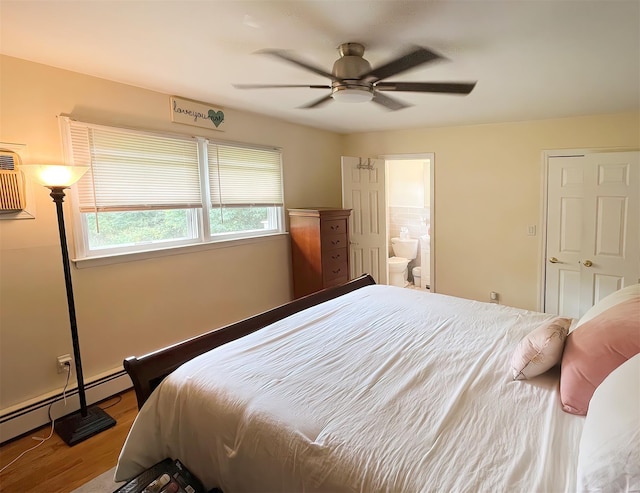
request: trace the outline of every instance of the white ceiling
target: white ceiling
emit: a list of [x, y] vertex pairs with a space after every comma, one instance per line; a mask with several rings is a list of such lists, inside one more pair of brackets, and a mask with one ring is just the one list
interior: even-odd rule
[[[258, 1], [100, 0], [56, 1], [0, 0], [0, 53], [221, 106], [252, 111], [311, 126], [343, 132], [514, 121], [636, 110], [640, 107], [640, 1], [596, 0], [419, 1], [385, 0]], [[330, 72], [339, 43], [360, 42], [366, 46], [365, 58], [375, 67], [405, 52], [410, 45], [423, 45], [449, 58], [445, 61], [424, 65], [388, 79], [398, 81], [479, 81], [470, 96], [404, 93], [386, 93], [414, 106], [393, 113], [373, 103], [348, 104], [335, 102], [313, 109], [296, 108], [321, 96], [323, 90], [302, 88], [243, 90], [234, 88], [233, 83], [326, 84], [329, 80], [271, 56], [253, 53], [264, 48], [291, 49], [300, 57]]]

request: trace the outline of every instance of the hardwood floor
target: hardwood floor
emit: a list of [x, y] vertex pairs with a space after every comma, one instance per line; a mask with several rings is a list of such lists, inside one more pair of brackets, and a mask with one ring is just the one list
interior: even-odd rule
[[[117, 421], [117, 425], [72, 447], [67, 446], [54, 432], [52, 437], [36, 449], [29, 452], [0, 474], [0, 493], [67, 493], [105, 472], [116, 465], [120, 450], [137, 414], [137, 405], [133, 389], [99, 403]], [[0, 470], [24, 451], [37, 444], [31, 437], [36, 436], [47, 437], [50, 432], [50, 424], [19, 439], [9, 442], [0, 448]]]

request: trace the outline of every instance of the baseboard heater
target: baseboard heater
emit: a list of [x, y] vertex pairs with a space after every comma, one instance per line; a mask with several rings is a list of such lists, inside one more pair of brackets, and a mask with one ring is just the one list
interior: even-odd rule
[[[51, 414], [54, 420], [80, 409], [77, 386], [69, 388], [65, 393], [66, 403], [61, 389], [51, 394], [47, 394], [5, 410], [0, 414], [0, 446], [8, 441], [30, 433], [44, 425], [49, 423], [48, 408], [52, 404]], [[108, 398], [131, 388], [133, 384], [123, 368], [119, 368], [99, 375], [85, 383], [87, 402], [90, 405]]]

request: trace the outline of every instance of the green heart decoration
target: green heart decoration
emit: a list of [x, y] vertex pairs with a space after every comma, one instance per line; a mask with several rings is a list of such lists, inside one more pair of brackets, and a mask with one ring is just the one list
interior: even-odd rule
[[221, 124], [224, 122], [224, 115], [223, 111], [215, 111], [211, 109], [208, 112], [208, 117], [212, 122], [215, 126], [217, 128]]

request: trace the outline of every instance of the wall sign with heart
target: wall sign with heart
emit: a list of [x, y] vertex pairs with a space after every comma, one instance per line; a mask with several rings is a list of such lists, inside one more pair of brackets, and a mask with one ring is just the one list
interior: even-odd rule
[[211, 109], [208, 112], [208, 116], [209, 118], [213, 123], [216, 128], [220, 126], [224, 121], [224, 114], [222, 110], [215, 111]]
[[222, 131], [226, 129], [225, 113], [222, 109], [209, 104], [187, 99], [171, 96], [170, 98], [171, 120], [172, 122], [185, 124]]

